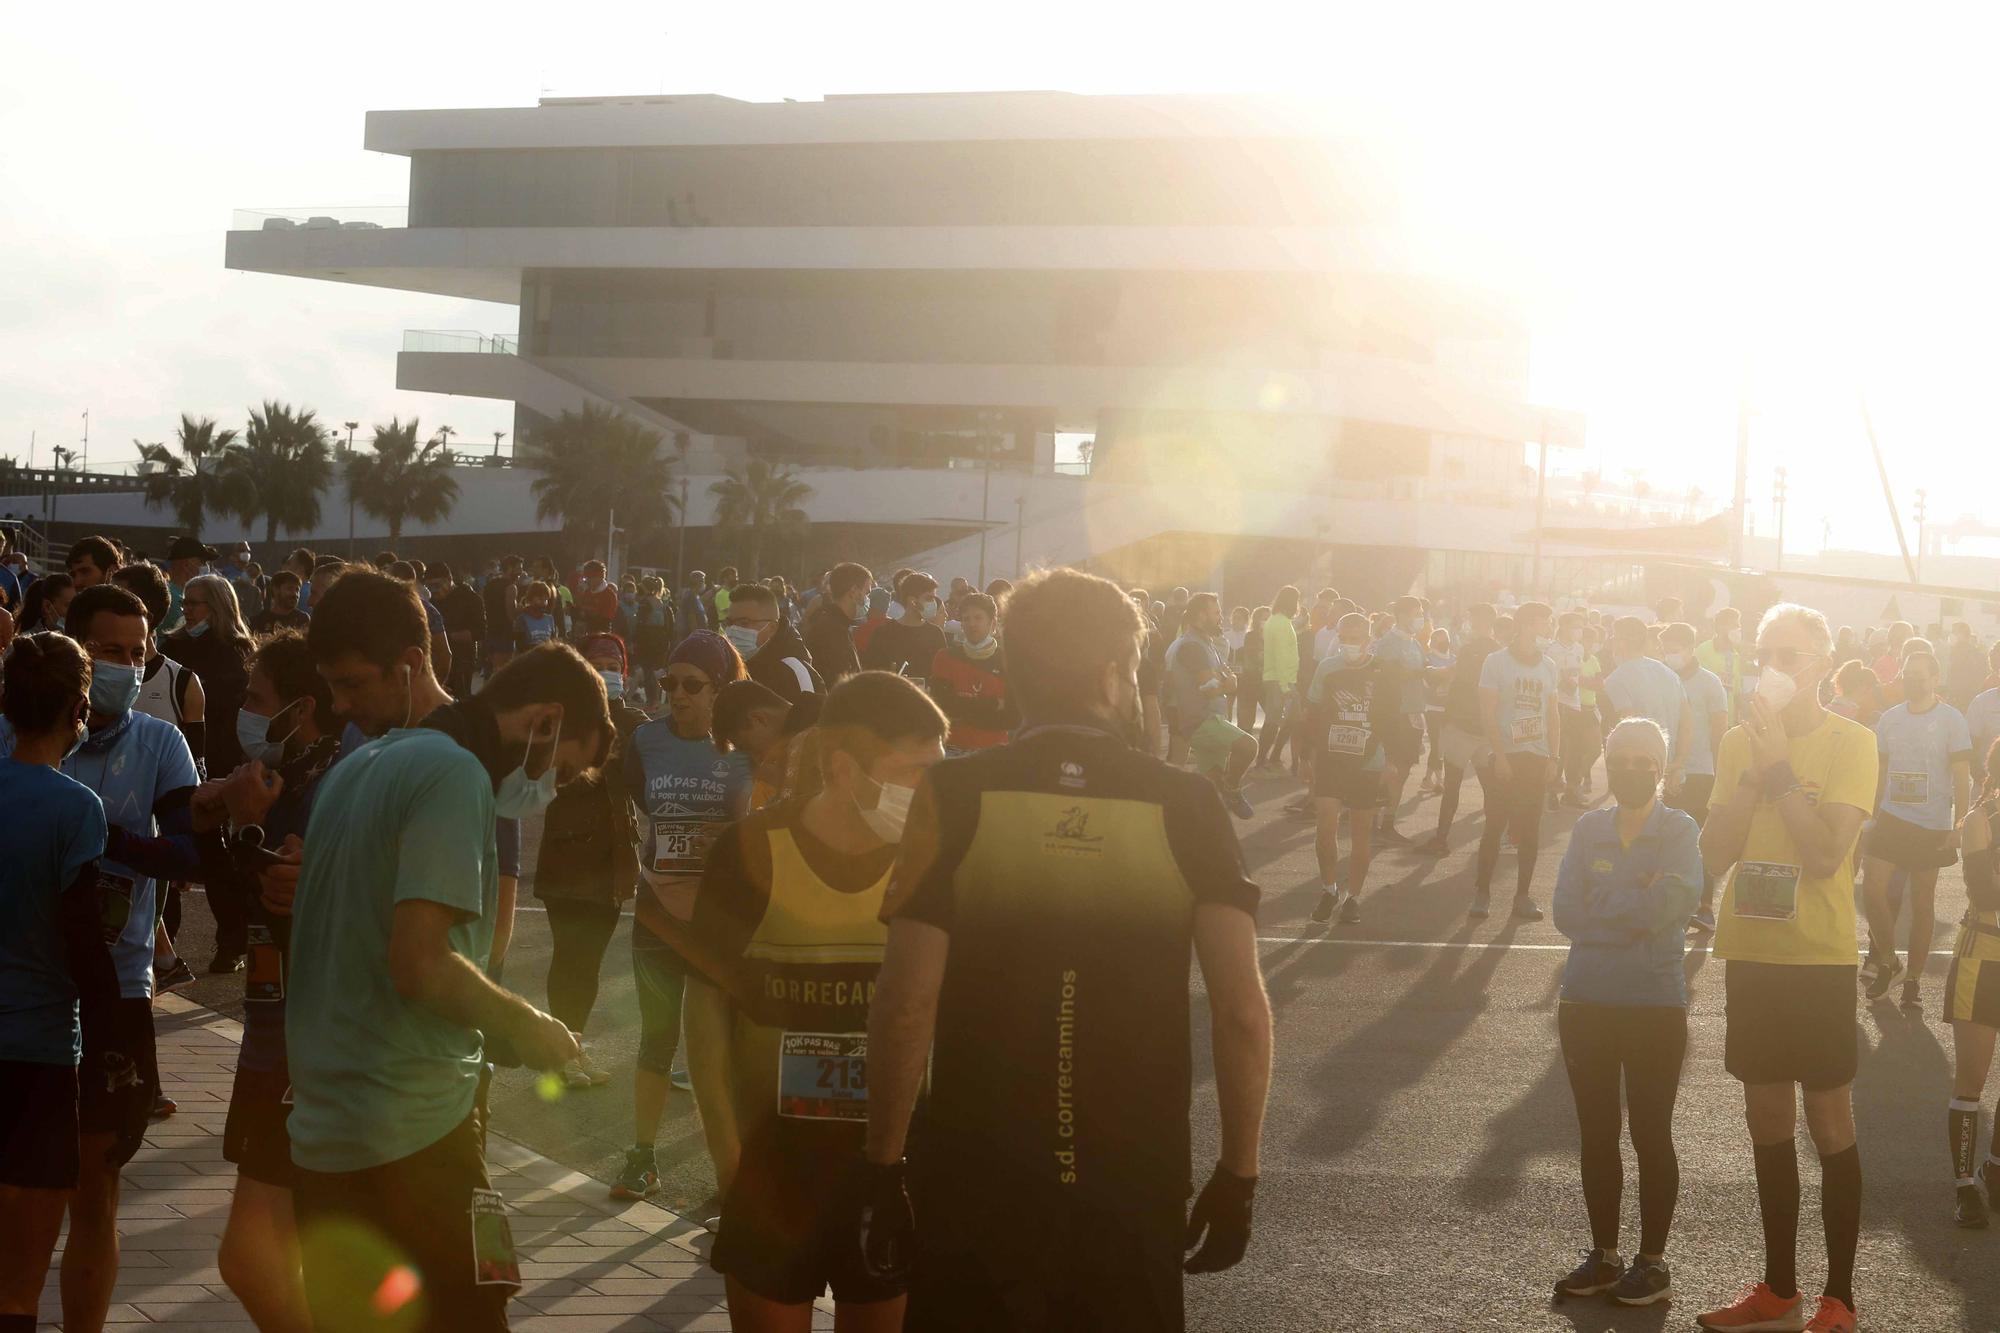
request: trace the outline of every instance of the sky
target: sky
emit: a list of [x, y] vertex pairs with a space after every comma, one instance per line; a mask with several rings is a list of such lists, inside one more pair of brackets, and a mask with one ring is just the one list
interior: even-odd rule
[[2000, 265], [1993, 243], [2000, 184], [1992, 166], [1994, 17], [1970, 6], [1306, 4], [1243, 0], [1224, 9], [1024, 0], [999, 8], [890, 3], [667, 6], [615, 3], [436, 5], [347, 0], [335, 7], [228, 3], [178, 7], [29, 6], [12, 14], [0, 92], [0, 453], [47, 465], [52, 446], [79, 447], [87, 409], [93, 466], [132, 459], [135, 440], [167, 440], [181, 411], [234, 423], [264, 397], [309, 404], [330, 422], [416, 416], [477, 442], [512, 424], [506, 403], [395, 391], [394, 355], [410, 327], [513, 332], [514, 308], [223, 270], [223, 236], [234, 210], [404, 203], [407, 160], [361, 149], [367, 109], [531, 105], [539, 96], [705, 91], [761, 100], [832, 93], [1038, 88], [1090, 93], [1256, 92], [1317, 99], [1331, 126], [1384, 144], [1401, 177], [1412, 260], [1424, 271], [1497, 291], [1519, 304], [1534, 331], [1533, 396], [1588, 415], [1587, 447], [1557, 451], [1553, 467], [1624, 481], [1638, 471], [1657, 492], [1729, 494], [1740, 397], [1752, 406], [1750, 490], [1757, 529], [1769, 532], [1772, 470], [1789, 471], [1788, 550], [1895, 548], [1861, 417], [1867, 402], [1906, 522], [1921, 487], [1938, 522], [1972, 511], [1995, 469], [1992, 368], [2000, 357]]

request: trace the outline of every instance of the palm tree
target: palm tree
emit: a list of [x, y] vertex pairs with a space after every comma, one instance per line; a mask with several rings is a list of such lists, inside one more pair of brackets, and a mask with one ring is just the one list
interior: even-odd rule
[[320, 498], [332, 478], [333, 464], [325, 428], [318, 423], [315, 412], [268, 400], [250, 414], [243, 447], [232, 455], [232, 468], [247, 489], [239, 499], [236, 511], [247, 523], [264, 518], [266, 544], [275, 541], [279, 530], [300, 531], [314, 527], [320, 519]]
[[159, 442], [137, 444], [148, 508], [171, 507], [180, 526], [190, 535], [199, 537], [206, 515], [240, 511], [244, 501], [242, 479], [233, 466], [239, 438], [235, 429], [219, 429], [212, 418], [196, 419], [182, 413], [174, 449]]
[[728, 466], [725, 477], [711, 485], [710, 491], [717, 501], [717, 525], [738, 535], [745, 553], [741, 563], [746, 576], [760, 576], [764, 543], [767, 535], [783, 538], [802, 534], [809, 521], [801, 505], [814, 494], [813, 488], [800, 480], [787, 466], [754, 457], [743, 464]]
[[522, 442], [517, 435], [516, 464], [542, 473], [532, 484], [539, 519], [558, 519], [582, 540], [583, 550], [602, 551], [613, 517], [620, 529], [642, 540], [669, 527], [679, 507], [670, 487], [674, 460], [666, 454], [664, 436], [614, 410], [587, 403], [580, 412], [567, 411]]
[[345, 472], [349, 493], [361, 510], [389, 524], [389, 546], [398, 546], [405, 521], [412, 519], [425, 524], [437, 524], [452, 511], [461, 488], [450, 473], [451, 455], [441, 435], [419, 446], [417, 442], [419, 422], [414, 418], [406, 424], [393, 417], [389, 424], [375, 426], [371, 453], [353, 452], [345, 459]]

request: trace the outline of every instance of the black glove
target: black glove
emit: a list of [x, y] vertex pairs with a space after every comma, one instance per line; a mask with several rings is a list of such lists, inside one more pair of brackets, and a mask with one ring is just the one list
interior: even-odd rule
[[1220, 1272], [1241, 1261], [1250, 1239], [1255, 1178], [1238, 1177], [1219, 1163], [1197, 1199], [1189, 1216], [1186, 1248], [1201, 1247], [1183, 1263], [1185, 1273]]
[[860, 1241], [864, 1266], [869, 1276], [879, 1281], [904, 1278], [909, 1268], [914, 1228], [914, 1214], [905, 1183], [906, 1164], [901, 1160], [889, 1165], [866, 1163], [859, 1217]]

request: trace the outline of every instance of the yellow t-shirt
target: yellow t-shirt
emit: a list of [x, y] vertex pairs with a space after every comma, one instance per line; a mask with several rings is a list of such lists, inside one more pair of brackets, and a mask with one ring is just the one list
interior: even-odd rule
[[[1719, 916], [1714, 953], [1727, 960], [1803, 965], [1856, 963], [1858, 950], [1854, 898], [1854, 851], [1851, 847], [1834, 876], [1814, 877], [1804, 871], [1798, 851], [1774, 805], [1759, 800], [1740, 861], [1731, 869]], [[1869, 814], [1874, 809], [1878, 770], [1876, 737], [1866, 726], [1829, 712], [1815, 731], [1789, 740], [1789, 762], [1811, 804], [1846, 804]], [[1721, 743], [1711, 807], [1721, 807], [1731, 799], [1748, 772], [1751, 750], [1747, 731], [1741, 725], [1728, 731]]]

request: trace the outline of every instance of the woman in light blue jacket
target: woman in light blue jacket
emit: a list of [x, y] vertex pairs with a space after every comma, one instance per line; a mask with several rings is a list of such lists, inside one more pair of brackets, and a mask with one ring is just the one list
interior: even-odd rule
[[[1606, 742], [1606, 768], [1616, 807], [1587, 812], [1575, 825], [1554, 893], [1554, 923], [1572, 942], [1563, 978], [1558, 1030], [1581, 1129], [1581, 1179], [1594, 1245], [1578, 1268], [1556, 1285], [1557, 1297], [1608, 1293], [1623, 1305], [1643, 1305], [1671, 1298], [1671, 1278], [1663, 1256], [1680, 1184], [1670, 1125], [1687, 1041], [1684, 930], [1704, 884], [1695, 820], [1657, 799], [1669, 752], [1665, 733], [1651, 720], [1629, 717], [1614, 728]], [[1622, 1269], [1618, 1249], [1623, 1172], [1620, 1149], [1621, 1081], [1639, 1173], [1641, 1242], [1631, 1266]]]

